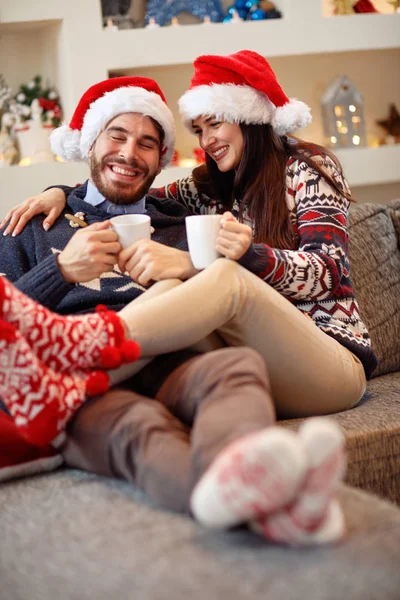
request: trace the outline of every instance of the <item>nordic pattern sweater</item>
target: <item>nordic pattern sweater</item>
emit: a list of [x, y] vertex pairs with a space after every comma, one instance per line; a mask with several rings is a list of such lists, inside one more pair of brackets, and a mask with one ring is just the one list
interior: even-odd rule
[[[348, 236], [347, 225], [349, 201], [336, 191], [318, 172], [303, 161], [288, 159], [286, 175], [286, 197], [297, 242], [297, 250], [274, 249], [266, 244], [254, 243], [239, 261], [246, 268], [261, 278], [294, 304], [298, 309], [309, 316], [320, 329], [346, 347], [360, 359], [369, 378], [377, 363], [368, 332], [360, 317], [359, 309], [351, 282], [348, 254]], [[178, 201], [193, 214], [223, 213], [224, 207], [216, 201], [199, 194], [191, 176], [157, 190], [150, 190], [153, 195]], [[332, 159], [327, 156], [313, 156], [314, 160], [344, 189], [348, 190], [348, 185]], [[253, 226], [244, 208], [242, 221]], [[238, 216], [240, 211], [240, 204], [235, 202], [232, 212]]]

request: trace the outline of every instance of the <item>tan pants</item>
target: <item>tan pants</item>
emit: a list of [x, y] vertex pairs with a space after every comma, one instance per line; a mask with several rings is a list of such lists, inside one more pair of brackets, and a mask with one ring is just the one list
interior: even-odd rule
[[[225, 259], [219, 259], [206, 269], [186, 282], [175, 281], [157, 283], [150, 298], [145, 293], [140, 300], [132, 302], [119, 313], [127, 326], [131, 337], [140, 343], [143, 356], [153, 356], [192, 346], [216, 330], [228, 345], [247, 345], [257, 350], [264, 358], [271, 381], [272, 391], [277, 411], [280, 417], [295, 417], [333, 413], [355, 406], [363, 395], [366, 385], [364, 369], [359, 359], [335, 340], [322, 332], [314, 323], [273, 288], [233, 261]], [[167, 291], [157, 295], [157, 286], [163, 286]]]
[[[66, 463], [70, 466], [108, 476], [118, 477], [134, 483], [165, 508], [188, 512], [190, 495], [193, 487], [220, 451], [231, 442], [249, 433], [261, 430], [275, 423], [275, 415], [265, 363], [259, 355], [250, 348], [225, 348], [194, 357], [181, 365], [166, 378], [153, 399], [127, 389], [115, 388], [99, 398], [84, 404], [69, 424], [67, 440], [62, 452]], [[135, 388], [136, 377], [123, 385]]]

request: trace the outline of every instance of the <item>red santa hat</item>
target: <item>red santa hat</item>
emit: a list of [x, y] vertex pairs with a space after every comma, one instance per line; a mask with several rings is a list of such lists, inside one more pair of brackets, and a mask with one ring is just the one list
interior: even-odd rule
[[203, 115], [210, 115], [228, 122], [252, 124], [263, 124], [270, 123], [277, 134], [282, 135], [295, 131], [311, 122], [310, 108], [304, 103], [296, 99], [289, 99], [282, 90], [270, 65], [266, 59], [254, 51], [243, 50], [227, 56], [211, 55], [199, 56], [194, 62], [195, 71], [188, 91], [179, 99], [179, 108], [185, 124], [191, 130], [192, 120]]
[[50, 137], [53, 152], [65, 160], [80, 161], [87, 159], [89, 151], [94, 142], [110, 120], [122, 113], [136, 112], [151, 117], [160, 124], [165, 134], [164, 145], [160, 164], [164, 168], [170, 161], [174, 152], [175, 138], [175, 127], [173, 115], [167, 105], [166, 100], [158, 84], [152, 79], [141, 77], [116, 77], [98, 83], [90, 87], [81, 98], [69, 124], [64, 124], [53, 131]]

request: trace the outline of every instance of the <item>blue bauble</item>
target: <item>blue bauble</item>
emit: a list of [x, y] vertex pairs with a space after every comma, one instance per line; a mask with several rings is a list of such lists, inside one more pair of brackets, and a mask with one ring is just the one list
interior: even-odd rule
[[242, 20], [246, 20], [248, 13], [247, 9], [237, 9], [237, 12], [240, 17]]
[[246, 0], [246, 8], [249, 10], [254, 9], [259, 6], [257, 5], [259, 4], [258, 0]]
[[252, 12], [251, 11], [250, 18], [252, 20], [264, 20], [266, 19], [266, 15], [267, 13], [263, 10], [259, 8]]
[[234, 4], [234, 8], [239, 12], [241, 10], [246, 10], [246, 6], [247, 2], [246, 0], [236, 0]]
[[226, 16], [222, 19], [223, 24], [224, 23], [228, 23], [231, 22], [232, 17], [230, 16], [232, 15], [228, 15]]
[[235, 3], [234, 5], [233, 5], [229, 7], [227, 13], [228, 13], [227, 17], [228, 16], [232, 17], [233, 13], [235, 12], [239, 15], [241, 19], [246, 20], [248, 12], [246, 8], [242, 9], [244, 8], [238, 9]]
[[220, 4], [220, 0], [147, 0], [146, 13], [145, 19], [147, 24], [152, 16], [161, 27], [171, 21], [172, 17], [176, 16], [183, 12], [187, 12], [197, 17], [202, 21], [207, 14], [212, 22], [216, 22], [220, 21], [223, 15], [222, 8]]

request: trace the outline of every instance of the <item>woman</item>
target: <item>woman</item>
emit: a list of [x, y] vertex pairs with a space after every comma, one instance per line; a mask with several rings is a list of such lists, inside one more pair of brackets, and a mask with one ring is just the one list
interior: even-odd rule
[[[286, 98], [266, 60], [256, 53], [245, 50], [229, 56], [201, 56], [194, 63], [195, 72], [189, 89], [180, 100], [180, 108], [186, 125], [197, 135], [206, 155], [206, 165], [195, 170], [192, 176], [167, 186], [163, 193], [186, 205], [194, 213], [223, 213], [224, 217], [217, 248], [222, 255], [237, 262], [216, 261], [211, 267], [152, 301], [151, 310], [149, 304], [126, 307], [121, 314], [146, 357], [184, 347], [217, 328], [228, 343], [236, 344], [229, 330], [229, 321], [234, 317], [247, 327], [247, 299], [255, 296], [253, 326], [249, 321], [245, 342], [259, 350], [266, 360], [279, 412], [290, 417], [333, 412], [354, 406], [363, 395], [366, 379], [377, 365], [367, 331], [360, 318], [349, 275], [347, 220], [350, 193], [339, 164], [325, 149], [288, 137], [287, 133], [310, 122], [309, 108], [301, 102]], [[140, 281], [140, 267], [123, 251], [118, 265]], [[6, 216], [12, 219], [5, 233], [18, 222], [20, 210]], [[141, 333], [136, 313], [147, 330], [158, 334], [145, 336]], [[188, 313], [188, 308], [199, 305], [200, 297], [202, 319], [197, 312]], [[299, 374], [287, 384], [288, 369]], [[153, 317], [162, 305], [162, 322]], [[165, 322], [166, 307], [170, 307], [171, 319]], [[350, 383], [336, 389], [337, 379]], [[240, 302], [231, 304], [238, 293]], [[29, 219], [34, 209], [21, 220]]]
[[[270, 376], [274, 402], [279, 415], [296, 417], [335, 412], [357, 405], [365, 390], [366, 382], [376, 364], [367, 331], [360, 318], [349, 276], [346, 223], [350, 194], [339, 165], [324, 149], [287, 137], [289, 133], [309, 122], [309, 109], [302, 102], [288, 101], [267, 61], [255, 52], [242, 51], [228, 57], [204, 56], [195, 60], [195, 73], [189, 90], [181, 99], [180, 106], [185, 122], [197, 135], [207, 157], [206, 168], [198, 168], [191, 177], [166, 187], [167, 194], [184, 203], [195, 213], [222, 212], [224, 216], [217, 249], [233, 261], [218, 260], [206, 270], [144, 304], [126, 306], [120, 314], [133, 338], [139, 341], [144, 356], [151, 356], [189, 346], [216, 329], [229, 345], [246, 344], [258, 350], [265, 360]], [[140, 278], [136, 262], [121, 252], [119, 267]]]

